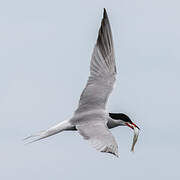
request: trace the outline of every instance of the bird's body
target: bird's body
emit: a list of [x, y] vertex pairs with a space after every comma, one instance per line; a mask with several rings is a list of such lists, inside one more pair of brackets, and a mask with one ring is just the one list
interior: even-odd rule
[[92, 55], [90, 69], [90, 75], [87, 82], [86, 86], [82, 93], [80, 98], [78, 107], [71, 118], [67, 120], [63, 121], [56, 125], [36, 135], [31, 136], [25, 139], [36, 137], [32, 142], [40, 140], [58, 133], [64, 131], [72, 130], [76, 130], [98, 150], [104, 152], [111, 153], [118, 156], [118, 146], [113, 135], [111, 133], [109, 129], [119, 126], [128, 126], [133, 129], [138, 128], [126, 115], [121, 113], [114, 114], [106, 112], [106, 104], [109, 96], [112, 91], [116, 77], [116, 69], [114, 52], [112, 35], [110, 25], [107, 14], [105, 8], [96, 44]]

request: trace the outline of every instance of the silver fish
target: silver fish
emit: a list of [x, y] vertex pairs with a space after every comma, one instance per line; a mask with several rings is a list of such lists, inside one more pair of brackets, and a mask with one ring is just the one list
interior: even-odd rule
[[131, 149], [131, 152], [134, 152], [134, 147], [137, 141], [139, 134], [139, 129], [136, 127], [134, 127], [134, 134], [133, 141]]

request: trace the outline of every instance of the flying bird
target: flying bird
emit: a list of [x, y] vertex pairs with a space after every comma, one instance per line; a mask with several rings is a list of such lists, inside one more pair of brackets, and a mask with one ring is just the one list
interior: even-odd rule
[[103, 17], [99, 31], [97, 40], [92, 54], [90, 66], [90, 74], [86, 85], [80, 97], [79, 103], [78, 107], [71, 118], [62, 122], [39, 133], [25, 138], [25, 140], [30, 138], [31, 140], [29, 143], [41, 140], [50, 136], [54, 135], [63, 131], [70, 131], [68, 130], [77, 131], [85, 139], [89, 141], [92, 146], [99, 151], [102, 152], [110, 153], [118, 157], [118, 146], [114, 137], [109, 129], [114, 128], [120, 126], [125, 126], [129, 127], [134, 130], [134, 136], [132, 148], [132, 152], [138, 136], [139, 128], [136, 124], [134, 124], [128, 116], [123, 113], [107, 113], [106, 108], [107, 101], [109, 96], [112, 91], [116, 78], [117, 73], [116, 68], [113, 42], [111, 28], [106, 10], [104, 8]]

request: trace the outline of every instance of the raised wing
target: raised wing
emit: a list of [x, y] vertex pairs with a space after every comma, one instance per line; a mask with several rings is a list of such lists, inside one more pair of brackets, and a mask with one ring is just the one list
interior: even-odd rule
[[78, 131], [84, 138], [84, 139], [89, 140], [90, 144], [97, 150], [101, 152], [104, 152], [113, 154], [118, 157], [118, 146], [115, 140], [115, 139], [107, 127], [104, 122], [100, 121], [96, 120], [98, 121], [96, 121], [92, 123], [81, 123], [80, 125], [76, 125], [76, 127]]
[[87, 111], [93, 109], [101, 108], [105, 109], [106, 103], [109, 96], [113, 88], [113, 85], [115, 81], [116, 70], [115, 59], [114, 55], [113, 42], [111, 30], [107, 14], [105, 9], [104, 8], [103, 20], [102, 18], [101, 26], [99, 30], [97, 41], [93, 51], [90, 68], [90, 76], [88, 80], [87, 84], [81, 95], [78, 108], [76, 111], [76, 113]]

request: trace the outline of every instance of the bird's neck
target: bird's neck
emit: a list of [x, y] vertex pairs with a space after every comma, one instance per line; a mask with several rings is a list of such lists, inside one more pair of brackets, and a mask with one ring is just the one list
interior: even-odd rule
[[115, 120], [110, 117], [106, 118], [108, 119], [107, 124], [107, 125], [109, 129], [119, 126], [124, 126], [124, 125], [123, 121], [119, 120]]

